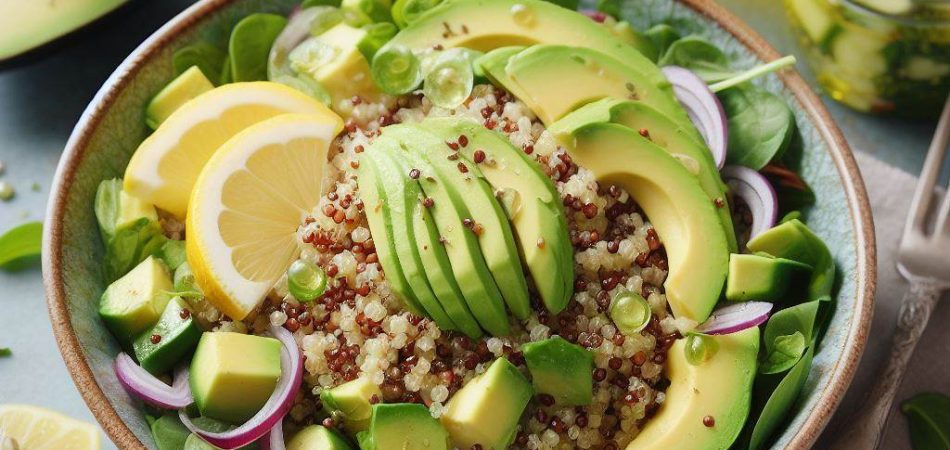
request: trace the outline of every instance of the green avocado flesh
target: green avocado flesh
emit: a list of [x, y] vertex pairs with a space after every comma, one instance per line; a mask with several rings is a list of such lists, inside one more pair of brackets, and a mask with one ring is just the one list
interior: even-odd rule
[[372, 418], [368, 430], [357, 437], [362, 450], [451, 450], [448, 434], [443, 426], [435, 419], [431, 415], [428, 409], [424, 405], [412, 403], [408, 404], [377, 404], [372, 406]]
[[281, 343], [273, 338], [230, 332], [203, 332], [190, 365], [190, 386], [196, 405], [202, 416], [238, 424], [245, 422], [260, 410], [273, 393], [282, 370], [280, 359]]
[[454, 446], [461, 449], [471, 449], [476, 443], [485, 449], [506, 449], [515, 438], [520, 418], [534, 393], [531, 384], [518, 369], [505, 358], [497, 358], [485, 372], [468, 382], [449, 400], [440, 419], [448, 431]]
[[[398, 125], [384, 128], [382, 134], [375, 142], [395, 141], [409, 166], [420, 171], [419, 182], [426, 196], [431, 198], [434, 203], [430, 209], [441, 236], [441, 240], [450, 260], [453, 272], [470, 310], [482, 327], [492, 335], [508, 335], [510, 329], [503, 297], [479, 246], [480, 240], [474, 231], [465, 225], [464, 220], [474, 218], [484, 221], [484, 216], [475, 216], [469, 207], [495, 201], [490, 191], [486, 192], [471, 174], [462, 174], [458, 167], [459, 161], [452, 161], [446, 158], [442, 149], [447, 143], [411, 127]], [[481, 233], [502, 242], [501, 230], [485, 230]], [[495, 214], [491, 209], [488, 213]]]
[[733, 254], [730, 256], [729, 271], [725, 294], [727, 300], [734, 301], [745, 301], [754, 300], [778, 302], [785, 298], [790, 288], [797, 285], [806, 285], [813, 267], [789, 259], [747, 254]]
[[351, 450], [352, 448], [343, 437], [339, 436], [336, 432], [319, 425], [311, 425], [306, 427], [293, 436], [287, 443], [287, 450]]
[[99, 303], [99, 313], [106, 325], [117, 339], [124, 344], [128, 344], [141, 333], [156, 323], [164, 310], [170, 298], [166, 293], [173, 290], [171, 277], [164, 265], [157, 259], [150, 256], [121, 278], [112, 283], [104, 292]]
[[591, 403], [593, 396], [593, 383], [592, 372], [594, 368], [593, 353], [558, 336], [545, 340], [526, 344], [522, 347], [527, 366], [531, 374], [533, 384], [536, 392], [552, 395], [557, 405], [562, 406], [587, 405]]
[[[561, 206], [560, 197], [553, 183], [543, 172], [536, 160], [514, 146], [505, 136], [485, 128], [480, 123], [456, 118], [435, 118], [422, 121], [418, 126], [446, 141], [454, 141], [464, 135], [470, 143], [458, 149], [459, 153], [469, 161], [474, 161], [476, 152], [480, 151], [483, 161], [476, 165], [494, 190], [496, 197], [511, 197], [509, 202], [501, 202], [514, 231], [520, 256], [532, 277], [536, 289], [547, 309], [554, 314], [561, 312], [566, 306], [573, 292], [574, 269], [573, 262], [573, 250], [569, 237], [566, 219]], [[524, 319], [530, 306], [525, 303], [523, 312], [512, 310], [516, 317]]]
[[575, 131], [571, 140], [563, 143], [577, 164], [590, 170], [601, 184], [616, 184], [624, 188], [643, 209], [665, 246], [669, 264], [669, 274], [664, 285], [668, 301], [675, 316], [701, 323], [708, 317], [719, 298], [725, 281], [729, 255], [727, 241], [715, 207], [692, 174], [678, 161], [665, 151], [629, 128], [615, 124], [591, 124]]
[[[148, 329], [135, 339], [132, 346], [135, 356], [141, 367], [156, 375], [168, 372], [195, 348], [202, 333], [201, 329], [191, 315], [189, 305], [180, 297], [175, 297], [169, 301], [164, 311], [155, 325]], [[154, 342], [154, 336], [158, 336], [158, 342]]]
[[[422, 192], [418, 182], [411, 179], [401, 171], [397, 163], [388, 155], [388, 151], [379, 144], [371, 146], [371, 151], [363, 153], [360, 159], [359, 178], [361, 184], [371, 189], [375, 186], [386, 188], [381, 190], [383, 209], [383, 221], [393, 237], [400, 237], [393, 240], [399, 266], [410, 288], [408, 295], [412, 296], [416, 301], [440, 327], [446, 330], [453, 330], [457, 328], [454, 322], [446, 313], [430, 287], [420, 255], [416, 247], [411, 213]], [[384, 266], [384, 270], [390, 269]]]
[[[665, 373], [670, 381], [663, 406], [646, 424], [638, 436], [631, 442], [630, 447], [640, 450], [701, 450], [730, 448], [746, 422], [750, 410], [753, 381], [756, 375], [760, 332], [757, 326], [733, 334], [703, 337], [710, 341], [704, 360], [693, 363], [686, 359], [686, 339], [677, 340], [669, 350]], [[703, 419], [708, 416], [714, 420], [714, 426], [706, 426]]]
[[633, 65], [628, 61], [623, 62], [599, 51], [588, 48], [559, 45], [537, 45], [529, 48], [511, 57], [505, 69], [508, 76], [516, 86], [509, 89], [514, 93], [521, 92], [519, 99], [526, 103], [546, 125], [550, 125], [575, 109], [606, 97], [637, 100], [651, 106], [674, 121], [678, 126], [695, 136], [699, 136], [684, 110], [674, 97], [671, 85], [655, 65], [648, 61], [641, 65]]
[[813, 270], [808, 286], [808, 300], [826, 300], [830, 298], [834, 282], [835, 270], [835, 265], [831, 254], [825, 243], [800, 220], [794, 219], [778, 225], [754, 237], [747, 245], [750, 251], [763, 252], [775, 257], [788, 259], [809, 265]]
[[[431, 289], [447, 314], [457, 326], [460, 331], [472, 338], [477, 338], [483, 335], [482, 330], [466, 303], [464, 296], [453, 273], [451, 264], [445, 248], [439, 240], [440, 234], [432, 216], [424, 204], [425, 195], [420, 191], [411, 209], [412, 225], [416, 249], [420, 256]], [[411, 169], [406, 161], [396, 153], [388, 155], [398, 166], [399, 173], [408, 174]]]
[[372, 383], [368, 377], [361, 377], [330, 389], [322, 391], [320, 397], [321, 401], [327, 410], [343, 412], [344, 422], [344, 427], [351, 435], [366, 430], [369, 426], [372, 413], [372, 397], [382, 398], [380, 387]]
[[721, 201], [724, 206], [717, 209], [731, 252], [737, 252], [737, 242], [730, 209], [727, 202], [727, 187], [721, 179], [717, 165], [706, 145], [659, 111], [643, 102], [610, 98], [605, 98], [577, 109], [549, 127], [550, 131], [561, 139], [568, 139], [573, 132], [582, 126], [593, 123], [616, 123], [644, 133], [652, 142], [684, 162], [684, 167], [691, 168], [703, 189], [712, 202]]
[[360, 195], [364, 203], [364, 210], [370, 230], [376, 243], [376, 251], [381, 265], [392, 290], [403, 302], [404, 306], [412, 313], [421, 316], [428, 316], [414, 295], [397, 256], [395, 241], [403, 237], [394, 235], [391, 224], [387, 222], [386, 217], [390, 215], [388, 211], [390, 207], [386, 200], [385, 186], [381, 183], [372, 163], [361, 164], [358, 170], [358, 175]]
[[576, 12], [542, 0], [468, 0], [464, 1], [446, 1], [428, 11], [399, 33], [384, 48], [400, 45], [413, 49], [427, 49], [440, 44], [443, 48], [464, 47], [484, 52], [488, 52], [498, 47], [543, 44], [559, 44], [572, 45], [594, 49], [636, 66], [653, 63], [643, 55], [655, 52], [648, 40], [638, 36], [634, 46], [620, 41], [605, 27]]
[[72, 0], [61, 2], [37, 1], [19, 1], [8, 4], [7, 8], [12, 8], [14, 12], [0, 16], [0, 61], [19, 55], [42, 45], [84, 26], [124, 4], [128, 0]]
[[214, 86], [197, 66], [192, 66], [167, 85], [151, 100], [146, 108], [146, 124], [154, 130], [185, 103], [206, 92], [212, 90]]

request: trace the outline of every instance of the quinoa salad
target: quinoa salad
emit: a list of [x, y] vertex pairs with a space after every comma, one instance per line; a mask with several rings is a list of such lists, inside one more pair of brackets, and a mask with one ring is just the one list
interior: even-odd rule
[[758, 165], [774, 139], [740, 151], [744, 165], [726, 159], [727, 121], [719, 104], [727, 91], [758, 89], [746, 81], [778, 67], [754, 68], [717, 81], [665, 60], [655, 36], [680, 37], [668, 24], [637, 31], [613, 9], [577, 12], [577, 5], [538, 0], [344, 1], [340, 5], [306, 1], [285, 16], [261, 13], [245, 17], [233, 27], [227, 52], [217, 55], [203, 41], [177, 51], [173, 63], [177, 76], [148, 103], [145, 116], [152, 133], [134, 153], [123, 178], [101, 182], [94, 207], [105, 248], [103, 266], [107, 287], [99, 301], [99, 314], [122, 348], [115, 365], [116, 376], [132, 397], [142, 401], [157, 449], [364, 449], [761, 449], [770, 443], [792, 403], [777, 408], [772, 398], [791, 395], [764, 384], [764, 379], [795, 380], [811, 363], [833, 282], [834, 265], [827, 248], [801, 219], [802, 201], [782, 203], [788, 192], [809, 189], [777, 151]]

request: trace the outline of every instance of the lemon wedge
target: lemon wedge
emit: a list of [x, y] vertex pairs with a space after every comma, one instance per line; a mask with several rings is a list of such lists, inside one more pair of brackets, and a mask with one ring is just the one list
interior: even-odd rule
[[76, 450], [98, 450], [101, 445], [98, 429], [94, 425], [67, 417], [61, 414], [41, 408], [27, 405], [0, 405], [0, 443], [5, 439], [15, 441], [18, 449], [43, 450], [71, 449]]
[[320, 102], [292, 88], [274, 82], [250, 82], [228, 84], [208, 91], [187, 102], [168, 117], [139, 147], [133, 155], [127, 167], [124, 178], [124, 190], [136, 197], [167, 211], [180, 219], [184, 219], [193, 185], [206, 162], [223, 143], [249, 126], [282, 114], [301, 113], [330, 118], [338, 116]]
[[211, 303], [234, 320], [242, 320], [259, 305], [268, 292], [297, 256], [296, 230], [306, 216], [318, 205], [331, 142], [344, 126], [339, 116], [288, 114], [273, 118], [250, 127], [231, 138], [211, 157], [198, 177], [188, 206], [186, 252], [197, 282]]

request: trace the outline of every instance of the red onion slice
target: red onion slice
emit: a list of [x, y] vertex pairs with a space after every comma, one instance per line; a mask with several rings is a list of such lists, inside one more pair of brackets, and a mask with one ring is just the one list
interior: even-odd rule
[[261, 439], [260, 444], [263, 450], [286, 450], [286, 449], [282, 427], [282, 419]]
[[691, 71], [680, 66], [664, 66], [662, 71], [671, 84], [676, 98], [685, 109], [690, 119], [703, 137], [714, 158], [718, 168], [722, 168], [725, 164], [728, 139], [728, 124], [724, 110], [720, 102], [704, 81]]
[[598, 23], [604, 23], [607, 19], [608, 15], [603, 12], [594, 10], [585, 10], [581, 12], [594, 21]]
[[723, 179], [728, 185], [733, 193], [742, 198], [749, 207], [753, 220], [750, 235], [750, 239], [773, 227], [776, 223], [778, 211], [778, 201], [776, 192], [769, 181], [760, 173], [747, 167], [735, 165], [730, 165], [722, 168], [721, 173]]
[[303, 368], [302, 357], [292, 334], [284, 328], [271, 326], [270, 333], [282, 343], [281, 357], [281, 365], [282, 373], [272, 395], [261, 409], [250, 419], [240, 426], [227, 432], [217, 433], [206, 431], [199, 428], [192, 422], [184, 409], [179, 409], [179, 416], [183, 424], [192, 432], [197, 434], [209, 443], [223, 449], [235, 449], [251, 443], [259, 439], [263, 436], [282, 420], [292, 407], [294, 399], [301, 385], [303, 376]]
[[730, 305], [715, 310], [705, 322], [696, 328], [697, 332], [714, 335], [730, 334], [760, 325], [768, 320], [773, 304], [766, 302], [749, 301]]
[[183, 408], [194, 402], [189, 388], [187, 368], [183, 366], [176, 369], [173, 384], [170, 386], [157, 378], [137, 364], [130, 356], [123, 352], [117, 356], [114, 367], [118, 380], [129, 393], [139, 399], [156, 407], [164, 409], [178, 409]]

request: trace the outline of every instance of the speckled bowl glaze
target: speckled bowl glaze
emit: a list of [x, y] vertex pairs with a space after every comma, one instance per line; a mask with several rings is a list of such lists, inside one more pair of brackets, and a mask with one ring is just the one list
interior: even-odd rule
[[[119, 66], [82, 115], [64, 151], [53, 185], [44, 240], [43, 269], [51, 321], [62, 355], [78, 389], [108, 435], [123, 449], [155, 448], [140, 406], [125, 393], [113, 373], [112, 362], [119, 348], [96, 315], [97, 300], [104, 288], [99, 262], [103, 252], [93, 212], [94, 190], [103, 179], [121, 176], [131, 155], [148, 132], [144, 124], [144, 105], [172, 76], [171, 53], [198, 38], [222, 42], [237, 19], [256, 11], [288, 12], [295, 0], [201, 0], [155, 33]], [[817, 96], [797, 73], [788, 72], [756, 81], [785, 97], [793, 107], [805, 146], [802, 175], [817, 192], [818, 202], [807, 213], [807, 222], [828, 243], [839, 269], [838, 306], [826, 337], [817, 355], [801, 398], [774, 448], [807, 449], [813, 444], [844, 395], [859, 362], [870, 323], [875, 282], [875, 248], [872, 221], [865, 189], [851, 151]], [[685, 0], [675, 3], [664, 0], [625, 1], [624, 14], [637, 26], [665, 19], [690, 32], [702, 34], [722, 47], [738, 66], [745, 67], [780, 56], [758, 34], [710, 0]]]

